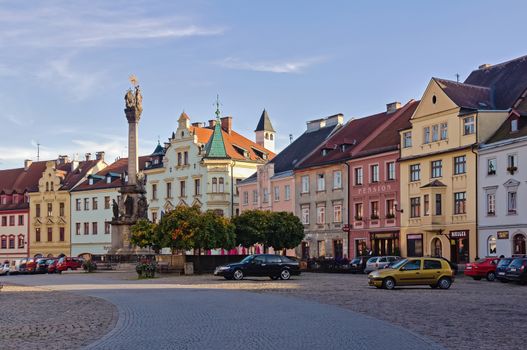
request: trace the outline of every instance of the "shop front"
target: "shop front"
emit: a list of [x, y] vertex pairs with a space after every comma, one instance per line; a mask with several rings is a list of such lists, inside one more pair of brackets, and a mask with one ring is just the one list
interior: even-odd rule
[[400, 255], [399, 238], [399, 232], [370, 232], [371, 250], [373, 255], [379, 256], [394, 255]]
[[422, 257], [423, 255], [423, 234], [419, 233], [421, 234], [409, 234], [406, 236], [407, 246], [407, 257]]
[[357, 231], [351, 230], [349, 234], [349, 240], [348, 238], [349, 246], [350, 258], [370, 255], [370, 251], [368, 239], [369, 235], [368, 232], [355, 230]]
[[451, 256], [450, 261], [460, 264], [469, 263], [469, 230], [457, 230], [455, 231], [450, 231], [449, 235], [451, 248]]

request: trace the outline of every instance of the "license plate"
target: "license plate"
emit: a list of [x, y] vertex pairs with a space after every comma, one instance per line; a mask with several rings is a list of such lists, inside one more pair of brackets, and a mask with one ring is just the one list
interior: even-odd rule
[[468, 270], [473, 269], [471, 268], [473, 267], [469, 266], [465, 268]]
[[498, 275], [505, 275], [505, 272], [499, 272]]
[[511, 268], [511, 271], [514, 272], [516, 271], [516, 268]]

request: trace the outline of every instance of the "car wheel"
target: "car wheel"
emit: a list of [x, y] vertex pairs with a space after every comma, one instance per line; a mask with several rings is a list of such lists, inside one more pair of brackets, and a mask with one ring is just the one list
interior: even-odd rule
[[478, 281], [481, 280], [481, 277], [475, 276], [474, 275], [473, 279]]
[[384, 279], [382, 285], [384, 289], [390, 290], [394, 289], [395, 285], [395, 280], [393, 278], [389, 277]]
[[233, 278], [236, 280], [241, 280], [245, 277], [244, 276], [243, 272], [239, 269], [235, 270], [233, 274]]
[[291, 276], [290, 271], [286, 269], [285, 269], [281, 271], [280, 275], [280, 279], [285, 280], [289, 280]]
[[452, 283], [450, 279], [445, 277], [442, 277], [438, 282], [438, 284], [439, 288], [444, 289], [449, 289]]
[[486, 276], [486, 278], [487, 280], [492, 282], [493, 281], [497, 278], [496, 277], [495, 273], [491, 271], [492, 272], [489, 272]]
[[271, 280], [277, 280], [279, 277], [280, 276], [269, 276]]

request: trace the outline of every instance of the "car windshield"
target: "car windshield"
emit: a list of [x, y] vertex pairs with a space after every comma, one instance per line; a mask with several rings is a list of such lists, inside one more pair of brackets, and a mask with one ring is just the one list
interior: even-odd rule
[[254, 257], [253, 255], [250, 255], [248, 256], [243, 259], [242, 259], [241, 263], [247, 263], [251, 261]]
[[509, 267], [513, 267], [518, 268], [522, 266], [523, 260], [524, 259], [514, 259], [510, 265], [509, 266]]
[[505, 267], [507, 266], [511, 263], [512, 259], [503, 259], [498, 263], [498, 267]]
[[390, 267], [396, 269], [400, 267], [405, 264], [408, 260], [409, 259], [403, 259], [401, 260], [400, 260], [392, 264]]
[[353, 264], [359, 263], [360, 262], [360, 258], [355, 258], [350, 262]]
[[378, 257], [374, 257], [370, 258], [367, 262], [368, 263], [372, 263], [376, 262], [377, 258]]

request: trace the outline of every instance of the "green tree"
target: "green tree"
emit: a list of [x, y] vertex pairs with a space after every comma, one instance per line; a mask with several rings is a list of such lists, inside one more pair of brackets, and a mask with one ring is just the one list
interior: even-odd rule
[[206, 212], [201, 214], [200, 227], [196, 230], [196, 234], [193, 239], [193, 248], [200, 253], [202, 249], [213, 249], [217, 248], [230, 249], [235, 246], [235, 238], [234, 225], [227, 219], [218, 215], [211, 211]]
[[167, 243], [167, 241], [159, 231], [158, 226], [154, 223], [152, 223], [146, 219], [141, 219], [131, 227], [131, 234], [130, 241], [133, 245], [138, 246], [142, 248], [152, 248], [157, 254]]
[[248, 247], [258, 243], [264, 244], [269, 218], [269, 212], [260, 210], [249, 210], [243, 212], [232, 220], [235, 226], [236, 244], [244, 247]]
[[291, 213], [287, 212], [274, 212], [270, 213], [265, 235], [265, 246], [273, 247], [275, 251], [286, 249], [291, 249], [297, 247], [301, 242], [305, 236], [303, 224], [298, 217]]
[[168, 212], [162, 217], [158, 226], [161, 234], [167, 242], [167, 246], [174, 250], [174, 249], [183, 250], [183, 251], [193, 249], [194, 244], [193, 243], [194, 237], [196, 236], [201, 224], [201, 213], [199, 207], [195, 206], [191, 207], [183, 206], [179, 206]]

